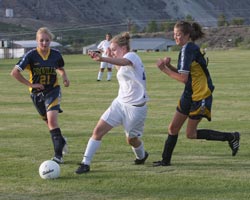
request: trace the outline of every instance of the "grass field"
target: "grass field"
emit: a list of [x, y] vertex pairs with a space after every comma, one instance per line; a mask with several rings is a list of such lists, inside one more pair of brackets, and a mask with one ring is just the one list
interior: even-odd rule
[[[68, 138], [70, 153], [64, 157], [65, 164], [61, 165], [61, 177], [54, 180], [44, 180], [39, 177], [38, 170], [39, 166], [43, 161], [51, 158], [53, 154], [52, 144], [48, 130], [43, 121], [39, 117], [29, 98], [28, 90], [25, 86], [20, 84], [9, 75], [12, 68], [18, 60], [0, 60], [0, 83], [1, 87], [0, 98], [0, 196], [0, 200], [14, 199], [18, 200], [35, 199], [47, 199], [51, 200], [64, 199], [104, 200], [109, 199], [116, 200], [120, 199], [125, 200], [139, 199], [152, 200], [162, 199], [179, 200], [250, 200], [250, 125], [249, 121], [250, 83], [249, 51], [229, 50], [231, 51], [212, 51], [207, 53], [210, 59], [209, 67], [215, 86], [212, 122], [203, 121], [199, 128], [208, 128], [225, 131], [241, 131], [241, 145], [240, 150], [236, 157], [232, 157], [230, 148], [226, 142], [216, 142], [201, 140], [188, 140], [185, 136], [185, 126], [181, 132], [172, 160], [172, 166], [153, 168], [152, 162], [160, 159], [168, 124], [173, 116], [178, 99], [183, 89], [183, 85], [171, 79], [156, 69], [155, 64], [158, 58], [162, 57], [167, 53], [141, 53], [147, 72], [147, 83], [150, 100], [148, 104], [148, 115], [145, 126], [144, 141], [145, 147], [150, 155], [144, 166], [137, 166], [133, 165], [134, 156], [130, 148], [125, 142], [125, 136], [121, 127], [113, 129], [103, 140], [102, 145], [93, 160], [90, 173], [82, 175], [75, 175], [74, 172], [82, 158], [82, 153], [96, 123], [99, 118], [117, 94], [118, 85], [114, 75], [113, 80], [109, 82], [105, 81], [97, 82], [96, 78], [99, 64], [82, 55], [65, 55], [66, 68], [71, 82], [70, 88], [62, 88], [63, 95], [62, 106], [64, 113], [59, 116], [59, 123], [64, 135]], [[169, 52], [174, 64], [176, 62], [178, 52]]]

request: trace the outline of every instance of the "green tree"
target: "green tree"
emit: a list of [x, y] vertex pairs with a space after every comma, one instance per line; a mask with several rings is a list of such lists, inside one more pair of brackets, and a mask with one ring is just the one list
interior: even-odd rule
[[167, 22], [162, 22], [160, 25], [159, 30], [162, 31], [167, 32], [172, 31], [176, 22], [174, 21], [165, 21]]
[[185, 20], [189, 22], [193, 22], [194, 20], [192, 16], [188, 14], [185, 19]]
[[240, 17], [237, 17], [232, 19], [230, 24], [233, 25], [243, 25], [244, 23], [244, 19]]
[[220, 26], [226, 26], [228, 24], [226, 20], [226, 18], [224, 14], [220, 14], [218, 17], [217, 21], [217, 25]]
[[156, 21], [152, 20], [154, 21], [149, 22], [148, 26], [147, 27], [147, 32], [150, 33], [157, 32], [158, 30], [158, 23], [157, 25]]

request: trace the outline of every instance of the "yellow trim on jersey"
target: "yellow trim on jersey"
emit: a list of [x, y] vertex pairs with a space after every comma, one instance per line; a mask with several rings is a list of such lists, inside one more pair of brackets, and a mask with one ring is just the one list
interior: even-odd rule
[[[25, 68], [28, 72], [29, 76], [29, 82], [32, 83], [32, 74], [30, 65], [26, 65], [28, 66]], [[30, 94], [32, 91], [32, 87], [29, 87]]]
[[48, 50], [47, 54], [44, 56], [39, 48], [38, 47], [36, 48], [38, 53], [43, 59], [43, 60], [47, 60], [50, 54], [50, 47]]
[[202, 99], [204, 99], [211, 95], [211, 92], [209, 88], [207, 83], [207, 79], [206, 75], [203, 70], [199, 63], [198, 63], [194, 61], [191, 66], [191, 71], [192, 83], [192, 87], [193, 91], [192, 98], [193, 101], [198, 101]]

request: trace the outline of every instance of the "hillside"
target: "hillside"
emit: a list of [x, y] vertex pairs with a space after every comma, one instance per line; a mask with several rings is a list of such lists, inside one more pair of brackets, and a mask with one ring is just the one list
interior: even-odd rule
[[[90, 0], [0, 0], [0, 23], [16, 25], [18, 28], [14, 29], [10, 29], [3, 25], [0, 32], [0, 38], [21, 39], [34, 39], [34, 32], [41, 26], [47, 26], [59, 37], [78, 44], [87, 44], [97, 40], [100, 40], [107, 31], [111, 32], [114, 34], [127, 30], [130, 24], [137, 26], [139, 30], [145, 29], [148, 23], [154, 20], [159, 23], [169, 20], [176, 20], [185, 18], [188, 15], [192, 16], [194, 20], [200, 23], [205, 27], [216, 27], [218, 16], [224, 14], [227, 20], [229, 21], [237, 17], [243, 18], [246, 25], [250, 24], [250, 0], [237, 0], [237, 4], [234, 0], [181, 0]], [[228, 31], [237, 36], [241, 36], [245, 29], [242, 30], [238, 27], [237, 31]], [[6, 17], [6, 9], [13, 9], [14, 17]], [[226, 30], [222, 34], [229, 33]], [[208, 33], [213, 39], [214, 37]], [[218, 30], [217, 34], [221, 33]], [[223, 34], [218, 37], [221, 38]]]
[[[159, 21], [163, 21], [167, 19], [177, 19], [184, 18], [188, 15], [190, 15], [197, 21], [201, 23], [205, 26], [217, 26], [217, 16], [223, 13], [229, 21], [230, 20], [235, 17], [240, 17], [244, 18], [246, 23], [249, 23], [250, 0], [237, 0], [236, 5], [234, 0], [208, 0], [210, 1], [202, 0], [127, 0], [60, 0], [0, 0], [0, 21], [18, 24], [36, 29], [36, 28], [46, 24], [50, 27], [56, 28], [81, 26], [81, 27], [102, 25], [112, 27], [126, 27], [129, 19], [138, 26], [143, 27], [150, 21], [154, 20]], [[5, 12], [8, 7], [14, 10], [14, 18], [10, 19], [5, 17]]]

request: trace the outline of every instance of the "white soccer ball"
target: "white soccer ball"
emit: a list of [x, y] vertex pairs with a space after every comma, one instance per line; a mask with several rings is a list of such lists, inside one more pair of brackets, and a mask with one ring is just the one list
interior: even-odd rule
[[60, 168], [59, 164], [54, 161], [50, 160], [48, 160], [41, 163], [41, 164], [39, 168], [39, 174], [41, 178], [46, 179], [54, 179], [59, 177], [60, 175]]

